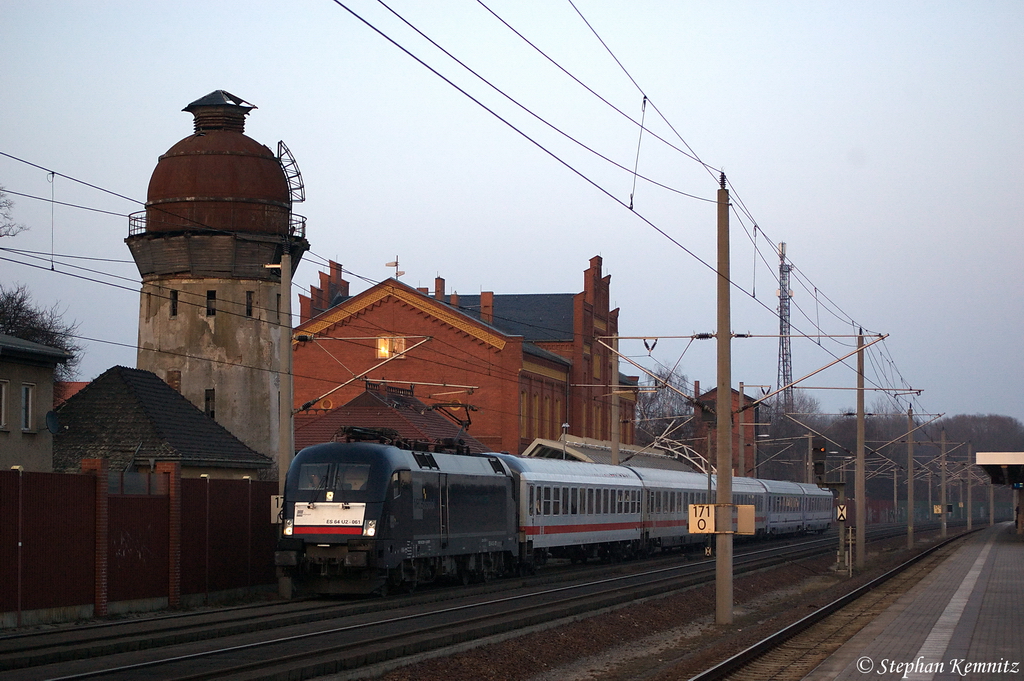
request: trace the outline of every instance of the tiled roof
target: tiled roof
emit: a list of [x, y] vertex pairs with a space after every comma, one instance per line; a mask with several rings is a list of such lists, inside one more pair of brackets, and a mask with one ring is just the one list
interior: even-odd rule
[[135, 460], [180, 461], [183, 466], [230, 468], [268, 468], [272, 463], [270, 459], [246, 446], [222, 426], [206, 415], [152, 372], [115, 365], [65, 402], [57, 411], [61, 432], [54, 436], [54, 471], [77, 472], [82, 458], [107, 458], [111, 470], [126, 470]]
[[53, 393], [54, 403], [54, 408], [58, 407], [66, 401], [72, 396], [90, 384], [86, 381], [55, 381]]
[[[522, 336], [529, 341], [573, 341], [573, 329], [574, 294], [564, 293], [562, 294], [494, 294], [493, 299], [493, 326], [509, 334]], [[480, 295], [459, 295], [459, 309], [465, 313], [476, 318], [480, 319]]]
[[401, 438], [408, 440], [438, 442], [458, 436], [473, 454], [490, 451], [487, 447], [470, 436], [457, 425], [413, 396], [386, 391], [368, 390], [348, 403], [313, 419], [296, 414], [295, 449], [334, 440], [340, 437], [341, 430], [348, 426], [370, 428], [387, 428], [396, 431]]

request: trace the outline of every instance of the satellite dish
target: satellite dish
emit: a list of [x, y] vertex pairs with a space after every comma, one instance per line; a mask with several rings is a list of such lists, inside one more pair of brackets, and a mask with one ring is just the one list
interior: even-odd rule
[[58, 434], [62, 431], [56, 412], [51, 410], [46, 413], [45, 420], [48, 431], [52, 434]]

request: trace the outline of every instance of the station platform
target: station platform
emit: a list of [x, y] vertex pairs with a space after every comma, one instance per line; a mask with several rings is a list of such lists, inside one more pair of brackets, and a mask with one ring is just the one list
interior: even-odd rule
[[1001, 523], [975, 533], [959, 549], [808, 675], [804, 681], [856, 681], [903, 679], [918, 681], [982, 681], [1024, 679], [1024, 537], [1017, 535], [1013, 523]]

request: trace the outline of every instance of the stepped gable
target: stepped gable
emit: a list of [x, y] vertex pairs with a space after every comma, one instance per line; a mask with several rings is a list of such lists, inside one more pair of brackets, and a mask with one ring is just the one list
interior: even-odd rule
[[111, 470], [132, 470], [136, 462], [161, 461], [181, 461], [182, 467], [239, 468], [270, 468], [271, 460], [246, 446], [222, 426], [202, 412], [152, 372], [115, 365], [65, 402], [57, 412], [61, 430], [54, 438], [54, 471], [77, 472], [82, 458], [107, 458]]

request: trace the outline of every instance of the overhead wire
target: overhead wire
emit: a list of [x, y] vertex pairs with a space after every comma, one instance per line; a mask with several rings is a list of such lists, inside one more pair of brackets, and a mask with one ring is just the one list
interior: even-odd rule
[[[336, 2], [336, 3], [379, 34], [404, 52], [409, 56], [414, 59], [433, 72], [472, 100], [517, 132], [529, 141], [537, 146], [543, 151], [547, 153], [557, 161], [561, 163], [573, 172], [589, 183], [600, 191], [605, 194], [624, 207], [629, 209], [629, 207], [616, 197], [585, 175], [580, 171], [560, 158], [552, 152], [551, 152], [503, 118], [495, 112], [487, 107], [470, 95], [464, 90], [438, 72], [393, 40], [368, 22], [357, 14], [340, 2]], [[32, 166], [55, 174], [75, 182], [78, 182], [84, 185], [107, 193], [117, 197], [138, 203], [142, 203], [118, 193], [91, 184], [63, 174], [64, 173], [57, 173], [54, 171], [50, 171], [36, 164], [31, 163], [18, 158], [4, 152], [0, 152], [4, 156], [27, 163]], [[638, 216], [646, 223], [664, 236], [684, 251], [711, 270], [714, 271], [713, 267], [694, 253], [665, 232], [652, 222], [642, 216]], [[637, 88], [639, 90], [643, 93], [643, 91], [619, 60], [611, 51], [606, 44], [600, 37], [579, 10], [574, 4], [573, 7], [602, 44], [609, 53], [615, 60], [634, 84]], [[753, 292], [748, 292], [734, 282], [731, 283], [745, 294], [751, 297], [756, 301], [758, 301], [765, 308], [771, 310], [757, 299]], [[713, 168], [699, 159], [699, 157], [694, 153], [692, 154], [686, 154], [692, 158], [692, 159], [697, 161], [710, 172]], [[310, 255], [324, 261], [324, 263], [328, 262], [326, 258], [324, 258], [311, 251], [310, 250]], [[359, 275], [348, 270], [349, 273], [362, 279], [373, 282], [374, 280]], [[737, 201], [745, 212], [749, 215], [749, 211], [746, 211], [745, 206], [742, 205], [742, 201], [737, 198]], [[759, 230], [764, 234], [763, 229], [760, 229], [755, 222], [754, 225], [755, 230], [754, 235], [756, 238], [756, 231]], [[688, 148], [690, 147], [688, 146], [676, 130], [672, 128], [674, 133], [679, 137]], [[73, 204], [60, 204], [78, 208], [89, 209], [81, 206], [76, 206]], [[826, 306], [827, 309], [838, 318], [841, 319], [836, 313]], [[115, 213], [108, 211], [97, 211], [100, 212], [107, 212], [111, 214], [123, 216], [122, 214]], [[663, 114], [655, 108], [661, 118], [665, 118]], [[830, 299], [826, 296], [823, 297], [831, 304], [834, 305]], [[701, 197], [686, 195], [703, 200], [709, 200]], [[820, 328], [816, 323], [812, 322], [820, 332]], [[671, 129], [672, 125], [666, 120], [666, 122]], [[668, 187], [665, 187], [674, 191], [679, 191]], [[646, 181], [651, 181], [647, 178], [642, 178]], [[643, 130], [643, 125], [641, 121], [640, 125]], [[767, 263], [762, 254], [762, 259]], [[811, 320], [805, 313], [804, 316]], [[491, 10], [484, 5], [485, 9]], [[498, 17], [504, 24], [505, 22]], [[644, 95], [645, 99], [647, 97], [645, 93]], [[29, 197], [32, 198], [40, 198], [38, 197]], [[439, 45], [438, 49], [442, 49]], [[654, 106], [653, 101], [651, 106]]]
[[[476, 1], [511, 31], [553, 65], [603, 103], [636, 126], [643, 127], [643, 123], [635, 119], [604, 97], [565, 68], [494, 11], [481, 0]], [[653, 131], [647, 130], [649, 134], [674, 150], [707, 167], [693, 152], [680, 149]], [[712, 167], [713, 174], [721, 171]], [[638, 86], [642, 95], [646, 96]]]
[[[619, 66], [623, 72], [641, 94], [646, 98], [647, 94], [641, 87], [597, 32], [572, 1], [568, 0], [569, 3], [613, 59]], [[690, 152], [688, 156], [704, 167], [714, 180], [716, 175], [724, 172], [720, 169], [716, 169], [702, 161], [689, 145], [675, 129], [652, 101], [652, 106], [662, 119], [684, 144]]]
[[[685, 192], [637, 173], [592, 148], [554, 125], [506, 93], [428, 36], [382, 0], [376, 1], [424, 39], [482, 82], [513, 104], [555, 132], [592, 154], [615, 167], [658, 187], [683, 196], [701, 201], [712, 202], [716, 200]], [[451, 85], [496, 116], [498, 115], [467, 92], [407, 51], [405, 52], [444, 79]], [[502, 119], [507, 124], [522, 135], [518, 129]], [[393, 42], [400, 49], [406, 49]]]

